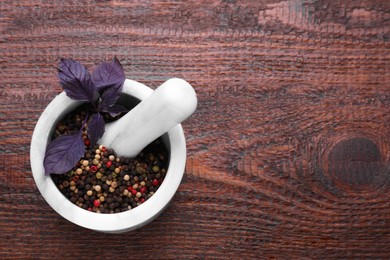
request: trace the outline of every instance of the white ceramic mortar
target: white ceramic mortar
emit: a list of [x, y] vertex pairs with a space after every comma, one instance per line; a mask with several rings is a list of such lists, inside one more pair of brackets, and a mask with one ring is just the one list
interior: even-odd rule
[[[46, 147], [57, 124], [64, 116], [76, 108], [76, 107], [82, 103], [72, 100], [63, 92], [49, 104], [40, 117], [34, 130], [31, 143], [30, 154], [30, 158], [33, 177], [40, 192], [49, 205], [59, 214], [66, 219], [82, 227], [97, 231], [109, 233], [119, 233], [134, 230], [150, 222], [158, 216], [166, 207], [173, 197], [178, 188], [184, 173], [186, 161], [186, 145], [184, 133], [180, 124], [175, 126], [163, 135], [163, 140], [169, 151], [170, 155], [169, 164], [165, 179], [154, 195], [138, 207], [124, 212], [112, 214], [101, 214], [88, 211], [77, 206], [68, 200], [58, 189], [50, 176], [45, 176], [43, 163]], [[131, 97], [141, 101], [153, 93], [152, 89], [138, 82], [126, 79], [124, 83], [121, 100], [128, 102], [134, 101]]]

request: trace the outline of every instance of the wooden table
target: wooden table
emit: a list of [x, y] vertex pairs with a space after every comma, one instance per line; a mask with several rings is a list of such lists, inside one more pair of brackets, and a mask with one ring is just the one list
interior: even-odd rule
[[[263, 0], [259, 1], [156, 1], [92, 0], [74, 1], [22, 0], [18, 1], [2, 0], [0, 7], [0, 258], [47, 259], [73, 259], [240, 258], [334, 258], [390, 258], [390, 1]], [[100, 62], [115, 56], [122, 61], [127, 77], [155, 88], [171, 77], [180, 77], [189, 81], [197, 92], [199, 103], [196, 113], [183, 123], [187, 141], [188, 155], [185, 176], [170, 206], [153, 222], [140, 230], [118, 235], [101, 234], [76, 226], [55, 213], [40, 195], [32, 177], [29, 160], [29, 151], [32, 132], [41, 112], [61, 90], [56, 78], [57, 57], [75, 58], [91, 69]]]

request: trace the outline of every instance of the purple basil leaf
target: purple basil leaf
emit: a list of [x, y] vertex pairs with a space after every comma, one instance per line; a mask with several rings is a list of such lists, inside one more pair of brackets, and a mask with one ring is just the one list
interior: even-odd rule
[[101, 110], [104, 112], [105, 112], [109, 113], [112, 117], [116, 117], [118, 115], [122, 113], [128, 112], [129, 110], [122, 106], [117, 104], [114, 105], [110, 107], [108, 107], [104, 109]]
[[95, 88], [92, 82], [90, 72], [79, 62], [71, 59], [67, 59], [61, 58], [59, 62], [58, 72], [58, 77], [63, 88], [67, 95], [74, 100], [94, 102], [94, 94]]
[[65, 135], [60, 136], [51, 141], [47, 146], [44, 161], [45, 175], [54, 174], [62, 174], [67, 172], [73, 168], [84, 154], [85, 152], [85, 147], [83, 139], [79, 130], [76, 133]]
[[121, 92], [122, 92], [123, 84], [119, 84], [121, 85], [115, 85], [110, 87], [105, 90], [104, 91], [101, 96], [101, 100], [99, 104], [98, 109], [100, 111], [107, 111], [110, 107], [114, 106], [118, 99]]
[[88, 123], [88, 134], [91, 144], [91, 145], [95, 145], [97, 142], [103, 135], [105, 131], [105, 123], [103, 117], [98, 113], [96, 113], [92, 115]]
[[92, 73], [92, 81], [98, 91], [101, 91], [105, 89], [113, 86], [122, 85], [125, 80], [125, 76], [122, 65], [120, 63], [116, 56], [112, 62], [104, 62], [97, 66], [95, 69]]

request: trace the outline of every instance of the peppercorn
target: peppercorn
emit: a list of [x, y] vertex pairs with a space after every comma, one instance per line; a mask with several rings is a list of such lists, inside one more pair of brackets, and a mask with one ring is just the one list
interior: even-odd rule
[[143, 195], [147, 190], [147, 188], [143, 186], [140, 190], [140, 191]]
[[106, 163], [106, 167], [109, 168], [112, 166], [112, 161], [107, 161]]
[[95, 176], [96, 176], [97, 179], [101, 179], [101, 178], [103, 174], [101, 172], [97, 172]]
[[93, 187], [95, 190], [95, 191], [100, 192], [101, 190], [101, 186], [99, 185], [97, 185]]
[[110, 186], [108, 185], [106, 184], [108, 183], [104, 183], [102, 184], [102, 188], [105, 192], [106, 191], [108, 190]]
[[94, 201], [94, 207], [99, 207], [101, 203], [101, 201], [97, 199], [95, 200]]
[[153, 187], [154, 186], [157, 186], [159, 183], [160, 182], [156, 179], [155, 178], [152, 182]]
[[84, 186], [84, 181], [81, 179], [79, 179], [77, 183], [77, 187], [79, 188], [83, 188]]

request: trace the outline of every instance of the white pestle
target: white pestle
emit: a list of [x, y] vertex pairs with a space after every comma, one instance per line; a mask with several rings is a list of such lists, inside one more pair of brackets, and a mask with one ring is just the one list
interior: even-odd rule
[[176, 78], [172, 78], [165, 82], [125, 115], [117, 121], [110, 123], [106, 125], [104, 134], [98, 143], [110, 148], [114, 149], [118, 156], [128, 157], [132, 158], [138, 155], [147, 145], [190, 116], [195, 110], [197, 106], [197, 99], [195, 91], [189, 83], [182, 79]]

